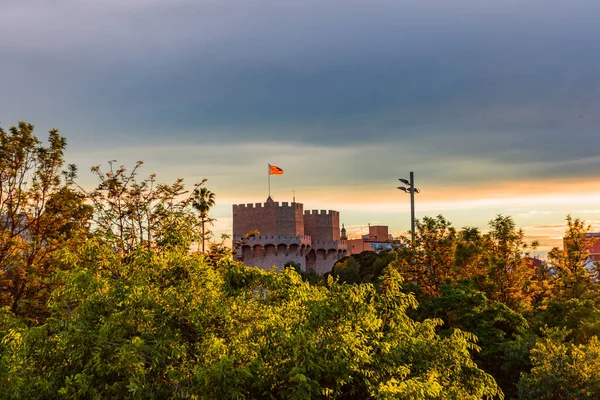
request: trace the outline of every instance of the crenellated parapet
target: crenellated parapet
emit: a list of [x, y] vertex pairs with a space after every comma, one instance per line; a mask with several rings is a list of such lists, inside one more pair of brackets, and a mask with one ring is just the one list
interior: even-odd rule
[[338, 215], [339, 217], [339, 212], [334, 210], [305, 210], [304, 213], [304, 215]]
[[339, 216], [339, 212], [332, 210], [308, 210], [304, 212], [304, 224], [305, 234], [310, 235], [314, 240], [331, 241], [335, 241], [340, 239]]
[[242, 212], [245, 210], [267, 209], [278, 208], [287, 208], [297, 210], [303, 210], [303, 204], [299, 203], [291, 202], [293, 203], [285, 202], [280, 203], [272, 201], [274, 202], [260, 203], [234, 204], [233, 207], [233, 212]]
[[303, 205], [295, 202], [290, 203], [286, 202], [281, 203], [272, 201], [270, 198], [265, 203], [245, 204], [233, 205], [233, 237], [244, 236], [250, 231], [257, 230], [260, 234], [285, 235], [304, 235]]
[[[307, 235], [255, 235], [247, 238], [243, 240], [244, 244], [251, 245], [284, 244], [288, 245], [295, 244], [310, 246], [312, 241], [311, 237]], [[241, 237], [235, 237], [235, 235], [233, 239], [235, 243], [243, 239]]]

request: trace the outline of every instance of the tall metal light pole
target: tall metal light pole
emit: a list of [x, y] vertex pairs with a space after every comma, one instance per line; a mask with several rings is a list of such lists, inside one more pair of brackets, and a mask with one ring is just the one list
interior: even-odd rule
[[410, 194], [411, 210], [411, 246], [415, 247], [414, 246], [415, 238], [415, 219], [414, 196], [415, 193], [419, 193], [419, 189], [414, 187], [414, 174], [411, 170], [410, 175], [410, 180], [405, 179], [401, 178], [397, 179], [409, 187], [397, 187], [398, 189]]

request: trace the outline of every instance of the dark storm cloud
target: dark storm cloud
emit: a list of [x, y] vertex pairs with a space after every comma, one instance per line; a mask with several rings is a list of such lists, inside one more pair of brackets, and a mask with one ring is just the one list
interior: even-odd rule
[[[486, 2], [474, 1], [304, 1], [300, 2], [184, 1], [143, 1], [82, 3], [67, 0], [54, 2], [0, 2], [0, 88], [0, 119], [3, 124], [25, 118], [76, 132], [75, 145], [110, 143], [118, 135], [126, 143], [192, 143], [271, 142], [276, 141], [323, 146], [347, 146], [380, 145], [373, 158], [394, 157], [390, 146], [400, 146], [406, 160], [428, 159], [422, 166], [443, 175], [440, 165], [453, 162], [459, 168], [467, 156], [475, 159], [474, 168], [518, 165], [524, 178], [551, 174], [588, 174], [596, 160], [576, 161], [595, 156], [600, 118], [600, 57], [597, 22], [600, 6], [597, 1], [560, 1], [554, 0]], [[550, 167], [547, 161], [563, 161], [568, 163]]]

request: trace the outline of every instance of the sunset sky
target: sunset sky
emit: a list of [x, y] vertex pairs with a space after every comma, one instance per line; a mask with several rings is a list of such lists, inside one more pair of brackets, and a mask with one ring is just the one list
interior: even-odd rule
[[306, 209], [337, 209], [350, 234], [357, 236], [371, 223], [388, 225], [394, 234], [410, 228], [409, 197], [395, 188], [413, 170], [421, 193], [416, 196], [417, 217], [442, 214], [457, 227], [477, 226], [483, 229], [496, 214], [512, 215], [530, 238], [541, 240], [540, 255], [560, 242], [567, 213], [600, 225], [600, 23], [600, 0], [410, 0], [301, 0], [127, 0], [82, 1], [78, 0], [0, 0], [0, 125], [5, 128], [23, 119], [36, 125], [38, 136], [55, 126], [68, 138], [67, 161], [79, 165], [82, 185], [94, 185], [88, 167], [115, 159], [126, 166], [143, 159], [145, 173], [157, 172], [159, 180], [170, 181], [182, 176], [190, 184], [206, 177], [208, 187], [217, 194], [216, 231], [227, 232], [231, 227], [231, 204], [263, 202], [267, 196], [267, 162], [281, 167], [285, 173], [272, 178], [272, 195], [276, 201], [291, 201], [293, 188]]

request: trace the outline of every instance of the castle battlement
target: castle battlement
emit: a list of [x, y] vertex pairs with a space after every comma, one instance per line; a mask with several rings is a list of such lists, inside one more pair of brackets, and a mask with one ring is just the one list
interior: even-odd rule
[[262, 209], [263, 207], [263, 203], [248, 203], [246, 204], [234, 204], [233, 207], [234, 211], [236, 210], [253, 209], [257, 208], [258, 209]]
[[285, 202], [280, 203], [278, 202], [274, 202], [270, 203], [258, 203], [236, 204], [233, 205], [233, 210], [236, 211], [248, 210], [261, 209], [281, 208], [296, 209], [302, 209], [303, 205], [300, 203], [291, 202], [293, 203]]
[[[293, 240], [312, 241], [311, 237], [308, 235], [272, 235], [269, 234], [265, 235], [259, 235], [251, 236], [245, 239], [246, 242], [260, 240], [271, 240], [280, 241], [289, 240]], [[234, 240], [242, 240], [242, 237], [234, 237]]]
[[255, 236], [252, 236], [245, 239], [238, 237], [234, 237], [234, 242], [239, 241], [242, 249], [246, 247], [255, 248], [256, 246], [263, 247], [274, 246], [278, 248], [281, 246], [296, 246], [296, 248], [305, 248], [310, 249], [312, 241], [310, 236], [306, 235], [259, 235]]
[[339, 213], [338, 211], [330, 210], [305, 210], [304, 213], [304, 215], [339, 215]]

